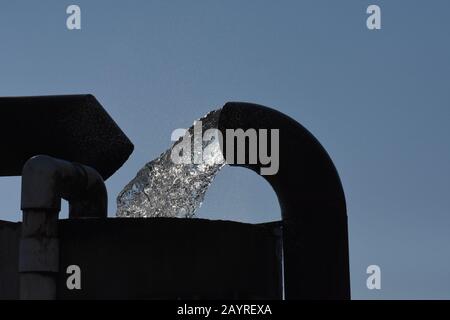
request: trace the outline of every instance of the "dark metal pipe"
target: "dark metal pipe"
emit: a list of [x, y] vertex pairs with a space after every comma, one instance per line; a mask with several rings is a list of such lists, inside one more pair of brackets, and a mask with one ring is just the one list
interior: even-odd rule
[[[283, 223], [283, 231], [285, 294], [286, 299], [350, 299], [350, 291], [348, 243], [346, 204], [343, 189], [337, 172], [329, 155], [313, 135], [296, 121], [277, 111], [260, 105], [237, 102], [229, 102], [222, 109], [219, 121], [219, 128], [223, 136], [222, 150], [226, 156], [226, 129], [279, 129], [279, 168], [276, 174], [263, 176], [270, 184], [276, 193], [280, 204]], [[259, 162], [255, 164], [231, 164], [246, 167], [260, 174], [260, 169], [265, 166]], [[268, 149], [272, 151], [269, 143]]]
[[59, 264], [59, 251], [57, 233], [57, 224], [58, 216], [61, 206], [61, 199], [69, 200], [69, 218], [95, 217], [100, 218], [107, 218], [107, 193], [102, 177], [93, 169], [83, 165], [62, 160], [43, 155], [33, 157], [27, 161], [23, 168], [22, 177], [22, 190], [21, 207], [23, 211], [23, 219], [19, 258], [20, 286], [20, 299], [56, 299], [56, 282], [55, 278]]

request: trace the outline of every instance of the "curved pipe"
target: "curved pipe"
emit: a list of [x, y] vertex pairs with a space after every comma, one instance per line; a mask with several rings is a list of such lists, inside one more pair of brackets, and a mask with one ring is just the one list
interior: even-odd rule
[[107, 218], [107, 191], [103, 180], [99, 173], [93, 168], [83, 165], [62, 160], [43, 155], [38, 155], [30, 159], [25, 163], [22, 173], [22, 191], [21, 206], [22, 210], [37, 209], [55, 210], [60, 211], [62, 198], [69, 202], [69, 218], [90, 217]]
[[[222, 151], [227, 156], [227, 129], [269, 129], [279, 129], [279, 168], [275, 175], [262, 175], [270, 184], [276, 193], [280, 204], [283, 223], [283, 238], [285, 293], [286, 299], [350, 299], [350, 290], [347, 221], [345, 197], [338, 174], [328, 154], [313, 135], [296, 121], [277, 111], [260, 105], [240, 102], [229, 102], [222, 108], [218, 126], [223, 136]], [[258, 160], [257, 164], [232, 164], [230, 165], [246, 167], [260, 174], [261, 168], [266, 167]], [[269, 155], [273, 148], [269, 143]]]
[[57, 224], [58, 216], [61, 206], [61, 199], [69, 200], [69, 218], [93, 217], [102, 218], [107, 218], [107, 192], [102, 177], [92, 168], [79, 164], [57, 159], [42, 154], [29, 159], [23, 167], [22, 178], [22, 190], [21, 207], [23, 214], [22, 233], [20, 243], [19, 263], [20, 281], [20, 299], [56, 299], [56, 281], [55, 277], [59, 264], [59, 245], [57, 235]]

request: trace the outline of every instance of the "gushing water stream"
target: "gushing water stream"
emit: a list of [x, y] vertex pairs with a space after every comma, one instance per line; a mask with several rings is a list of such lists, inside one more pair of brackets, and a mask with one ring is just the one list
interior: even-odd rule
[[[185, 136], [177, 141], [157, 158], [146, 164], [118, 195], [117, 200], [117, 216], [122, 217], [174, 217], [187, 218], [194, 217], [196, 210], [201, 206], [207, 189], [220, 169], [226, 164], [221, 151], [219, 140], [213, 136], [205, 141], [202, 136], [194, 134], [194, 124], [186, 132]], [[210, 129], [217, 129], [221, 109], [210, 112], [200, 120], [203, 133]], [[202, 148], [191, 148], [190, 155], [178, 152], [181, 143], [189, 138], [193, 146], [202, 146]], [[173, 162], [172, 152], [177, 152], [179, 156], [184, 156], [191, 160], [184, 163]], [[200, 151], [202, 162], [194, 161]]]

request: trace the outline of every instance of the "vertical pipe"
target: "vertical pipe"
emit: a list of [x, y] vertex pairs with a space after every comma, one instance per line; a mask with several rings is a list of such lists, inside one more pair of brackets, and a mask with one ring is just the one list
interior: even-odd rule
[[102, 177], [92, 168], [43, 155], [30, 158], [22, 169], [22, 184], [21, 207], [23, 211], [22, 231], [19, 250], [20, 294], [20, 299], [56, 299], [56, 279], [59, 265], [58, 218], [62, 198], [68, 200], [71, 208], [71, 217], [107, 217], [107, 193]]
[[59, 210], [24, 210], [23, 217], [22, 230], [19, 253], [19, 263], [20, 299], [31, 300], [43, 299], [48, 300], [56, 298], [56, 276], [58, 271], [59, 261], [59, 245], [57, 235], [57, 223]]
[[275, 237], [276, 241], [276, 255], [278, 263], [277, 277], [279, 280], [279, 296], [281, 300], [285, 300], [284, 287], [284, 266], [283, 243], [283, 229], [282, 231], [283, 226], [277, 224], [273, 229], [273, 233]]

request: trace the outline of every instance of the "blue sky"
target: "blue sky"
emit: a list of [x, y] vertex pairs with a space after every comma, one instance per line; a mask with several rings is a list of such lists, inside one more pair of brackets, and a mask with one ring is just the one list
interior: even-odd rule
[[[353, 298], [450, 298], [450, 150], [449, 146], [450, 126], [450, 25], [448, 21], [450, 2], [443, 0], [423, 1], [308, 0], [302, 1], [205, 1], [53, 1], [16, 1], [2, 4], [0, 10], [0, 96], [93, 93], [134, 143], [135, 151], [128, 162], [107, 183], [110, 199], [110, 214], [115, 215], [115, 196], [143, 164], [157, 156], [170, 145], [170, 134], [174, 128], [187, 127], [197, 118], [229, 101], [250, 101], [273, 107], [289, 115], [307, 127], [321, 142], [330, 154], [341, 176], [348, 203], [352, 291]], [[262, 178], [243, 168], [225, 168], [214, 182], [198, 215], [207, 218], [256, 222], [280, 219], [280, 210], [274, 193]], [[19, 220], [20, 178], [1, 178], [0, 185], [1, 219]], [[369, 4], [378, 4], [382, 11], [382, 30], [370, 31], [366, 28], [366, 9]], [[71, 4], [80, 5], [82, 14], [82, 30], [70, 31], [66, 28], [66, 7]], [[382, 271], [382, 290], [366, 289], [366, 266], [378, 264]]]

